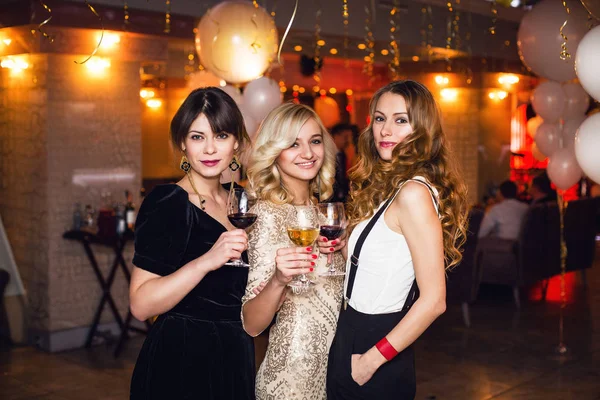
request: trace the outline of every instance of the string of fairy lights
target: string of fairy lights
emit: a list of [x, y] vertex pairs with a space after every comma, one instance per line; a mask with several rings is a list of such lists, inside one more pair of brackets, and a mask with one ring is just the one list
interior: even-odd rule
[[397, 32], [400, 25], [399, 21], [399, 17], [400, 13], [398, 0], [394, 0], [392, 8], [389, 13], [390, 23], [390, 36], [389, 51], [392, 56], [391, 60], [388, 64], [393, 79], [398, 79], [400, 71], [400, 55], [399, 46], [396, 37]]
[[366, 44], [365, 49], [366, 54], [364, 58], [364, 63], [363, 72], [370, 77], [374, 76], [373, 75], [373, 68], [375, 60], [375, 41], [373, 32], [372, 28], [373, 20], [371, 9], [368, 5], [365, 8], [365, 40]]
[[[465, 51], [472, 60], [472, 13], [464, 11], [461, 2], [470, 0], [446, 0], [445, 5], [446, 13], [446, 29], [444, 42], [446, 67], [447, 72], [452, 72], [452, 51]], [[381, 61], [386, 63], [392, 78], [396, 79], [400, 76], [401, 58], [400, 22], [402, 13], [400, 0], [391, 0], [390, 9], [387, 15], [389, 36], [387, 46], [381, 50]], [[377, 44], [375, 38], [375, 10], [370, 2], [364, 8], [364, 41], [358, 45], [363, 52], [363, 73], [373, 79]], [[420, 16], [420, 57], [416, 55], [412, 57], [414, 61], [425, 61], [432, 63], [434, 59], [434, 25], [433, 12], [439, 12], [430, 5], [424, 5], [419, 8]], [[322, 36], [322, 22], [323, 12], [320, 0], [314, 0], [313, 7], [315, 14], [313, 59], [315, 66], [314, 78], [316, 88], [321, 85], [321, 78], [320, 68], [322, 64], [324, 41]], [[342, 49], [341, 54], [346, 68], [350, 64], [350, 0], [341, 0], [341, 14], [343, 33]], [[31, 32], [40, 34], [50, 42], [54, 39], [44, 30], [52, 17], [52, 10], [41, 0], [40, 4], [47, 13], [45, 19]], [[497, 37], [498, 11], [498, 0], [490, 0], [490, 23], [487, 33]], [[198, 68], [203, 69], [192, 47], [186, 49], [187, 61], [184, 67], [187, 76]], [[172, 14], [171, 14], [172, 0], [164, 0], [164, 25], [163, 32], [167, 34], [171, 33]], [[123, 30], [128, 31], [132, 22], [132, 12], [129, 0], [122, 0], [123, 16]], [[254, 7], [263, 7], [270, 3], [270, 15], [274, 18], [277, 14], [277, 0], [259, 2], [252, 0]], [[560, 30], [563, 41], [560, 58], [565, 59], [570, 56], [567, 47], [567, 38], [563, 31], [567, 20]], [[89, 2], [84, 2], [99, 20], [103, 32], [102, 18]], [[103, 34], [88, 58], [79, 63], [84, 63], [94, 56], [100, 46]], [[465, 71], [468, 83], [473, 79], [469, 68], [461, 67], [461, 71]], [[511, 41], [501, 41], [503, 51], [509, 51]], [[333, 55], [337, 54], [338, 50], [332, 47], [329, 52]], [[561, 0], [568, 15], [569, 11], [565, 0]]]

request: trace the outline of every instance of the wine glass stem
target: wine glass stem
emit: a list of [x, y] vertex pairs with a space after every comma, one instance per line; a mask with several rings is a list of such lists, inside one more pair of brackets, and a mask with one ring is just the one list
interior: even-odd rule
[[330, 253], [327, 256], [327, 262], [329, 269], [328, 267], [329, 272], [335, 272], [335, 269], [332, 261], [333, 255], [334, 254]]

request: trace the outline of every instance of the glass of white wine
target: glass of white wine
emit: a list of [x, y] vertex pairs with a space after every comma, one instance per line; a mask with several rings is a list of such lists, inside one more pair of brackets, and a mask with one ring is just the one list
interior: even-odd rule
[[[317, 206], [294, 206], [288, 217], [288, 224], [287, 228], [288, 236], [294, 245], [301, 247], [313, 246], [319, 235], [320, 230], [319, 219], [319, 212]], [[306, 276], [306, 274], [301, 274], [297, 280], [294, 280], [287, 285], [293, 288], [294, 293], [300, 293], [308, 291], [315, 283]]]

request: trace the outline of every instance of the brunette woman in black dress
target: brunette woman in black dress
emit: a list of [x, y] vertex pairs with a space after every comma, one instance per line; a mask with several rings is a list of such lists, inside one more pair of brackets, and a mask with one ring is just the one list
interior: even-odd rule
[[248, 235], [242, 230], [236, 229], [228, 222], [226, 208], [229, 186], [219, 184], [220, 175], [229, 168], [237, 169], [236, 156], [249, 141], [240, 111], [231, 97], [219, 89], [210, 87], [194, 90], [179, 108], [171, 123], [171, 138], [173, 145], [183, 153], [181, 168], [187, 173], [178, 183], [157, 186], [143, 201], [136, 224], [134, 266], [130, 288], [131, 311], [140, 321], [159, 314], [148, 335], [140, 352], [132, 377], [130, 396], [132, 400], [166, 399], [239, 400], [254, 399], [255, 362], [252, 338], [245, 333], [240, 320], [241, 301], [247, 282], [248, 269], [224, 265], [227, 261], [245, 256]]

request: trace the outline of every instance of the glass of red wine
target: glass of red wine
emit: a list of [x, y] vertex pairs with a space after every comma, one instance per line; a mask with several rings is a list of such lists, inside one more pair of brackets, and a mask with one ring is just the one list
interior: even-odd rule
[[[347, 223], [344, 206], [344, 204], [339, 202], [334, 202], [332, 203], [322, 203], [318, 204], [320, 215], [320, 235], [325, 237], [330, 241], [341, 237], [346, 227]], [[332, 263], [333, 254], [328, 254], [327, 262], [328, 266], [327, 270], [319, 275], [326, 277], [332, 277], [345, 275], [345, 271], [340, 271], [336, 270], [333, 261]]]
[[[257, 218], [257, 214], [249, 212], [254, 204], [254, 201], [243, 188], [232, 188], [228, 197], [227, 208], [228, 218], [232, 225], [240, 229], [246, 229], [253, 225]], [[227, 262], [225, 265], [240, 267], [249, 267], [249, 264], [239, 259]]]

